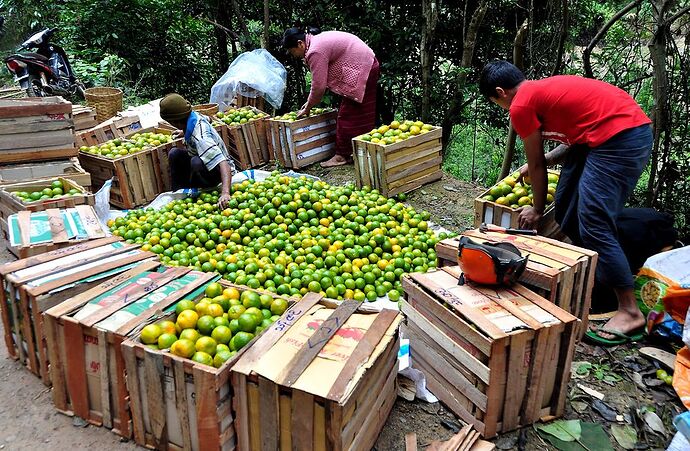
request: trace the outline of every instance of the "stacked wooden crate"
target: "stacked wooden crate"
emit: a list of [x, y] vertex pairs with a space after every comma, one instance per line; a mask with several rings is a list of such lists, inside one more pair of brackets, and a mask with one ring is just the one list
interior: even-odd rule
[[410, 340], [411, 365], [425, 373], [428, 388], [451, 410], [464, 421], [472, 425], [486, 438], [533, 423], [541, 419], [561, 416], [564, 412], [578, 323], [577, 318], [519, 284], [509, 287], [484, 287], [468, 283], [458, 286], [459, 267], [446, 267], [435, 272], [404, 275], [402, 281], [405, 294], [401, 309], [406, 317], [404, 333]]
[[359, 302], [348, 300], [337, 303], [310, 292], [290, 309], [244, 353], [236, 364], [231, 367], [236, 409], [236, 421], [239, 449], [371, 450], [396, 400], [397, 353], [399, 348], [398, 329], [400, 317], [397, 311], [368, 309]]
[[323, 113], [292, 121], [277, 119], [271, 119], [266, 122], [269, 147], [273, 156], [283, 167], [296, 169], [304, 167], [317, 162], [325, 160], [333, 156], [335, 152], [335, 141], [337, 110]]
[[96, 110], [92, 108], [85, 106], [74, 104], [72, 108], [74, 127], [75, 132], [78, 132], [90, 129], [98, 125], [96, 118]]
[[63, 177], [68, 178], [84, 188], [88, 191], [91, 191], [91, 175], [80, 166], [77, 156], [68, 159], [51, 161], [19, 164], [5, 165], [0, 166], [0, 186], [21, 182], [31, 181], [55, 177]]
[[[150, 203], [159, 194], [169, 190], [169, 170], [167, 162], [167, 156], [170, 149], [177, 144], [173, 141], [153, 147], [131, 154], [115, 158], [107, 158], [103, 156], [89, 153], [84, 150], [79, 151], [79, 160], [83, 167], [90, 173], [94, 187], [100, 188], [108, 179], [113, 179], [110, 191], [110, 204], [123, 209], [130, 209]], [[123, 129], [119, 128], [114, 132], [112, 128], [90, 131], [89, 135], [81, 134], [84, 145], [99, 145], [114, 138], [107, 138], [116, 132], [115, 138], [121, 138], [126, 139], [135, 134], [150, 132], [169, 135], [173, 132], [167, 128], [152, 127], [144, 129], [138, 129], [122, 134]]]
[[426, 132], [392, 144], [385, 145], [356, 138], [352, 140], [356, 182], [358, 187], [369, 186], [380, 191], [385, 196], [391, 196], [413, 190], [442, 177], [442, 127], [436, 127]]
[[30, 98], [15, 100], [0, 100], [0, 160], [3, 164], [32, 162], [74, 157], [77, 153], [72, 115], [72, 104], [59, 97], [49, 97], [45, 98]]
[[[587, 327], [592, 292], [598, 256], [596, 252], [548, 238], [537, 236], [511, 235], [494, 232], [482, 232], [478, 230], [469, 230], [462, 233], [476, 242], [485, 243], [507, 242], [516, 246], [528, 260], [526, 268], [519, 281], [531, 290], [580, 319], [580, 336], [582, 336]], [[439, 266], [457, 266], [458, 238], [450, 238], [439, 242], [436, 246]]]

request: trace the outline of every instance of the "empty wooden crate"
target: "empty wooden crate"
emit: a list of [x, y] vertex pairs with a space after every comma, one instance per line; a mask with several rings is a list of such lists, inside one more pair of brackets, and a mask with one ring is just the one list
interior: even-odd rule
[[291, 121], [274, 118], [266, 121], [269, 147], [273, 156], [283, 167], [296, 169], [304, 167], [314, 163], [328, 159], [335, 154], [335, 140], [337, 111], [331, 111]]
[[442, 128], [436, 127], [425, 133], [391, 144], [385, 145], [356, 138], [352, 140], [355, 175], [356, 182], [358, 187], [369, 186], [380, 191], [383, 195], [391, 197], [399, 193], [408, 192], [432, 181], [439, 180], [442, 176]]
[[248, 349], [231, 369], [236, 400], [236, 422], [240, 449], [247, 450], [371, 450], [385, 422], [397, 395], [396, 387], [399, 313], [392, 310], [375, 311], [355, 301], [347, 301], [337, 304], [311, 292], [292, 307]]
[[402, 280], [405, 298], [402, 302], [402, 311], [407, 319], [403, 330], [410, 343], [411, 365], [425, 373], [428, 389], [464, 421], [472, 425], [486, 438], [533, 423], [544, 417], [557, 417], [563, 415], [575, 343], [578, 319], [519, 284], [510, 288], [482, 287], [469, 283], [458, 286], [459, 267], [447, 267], [437, 271], [405, 275]]

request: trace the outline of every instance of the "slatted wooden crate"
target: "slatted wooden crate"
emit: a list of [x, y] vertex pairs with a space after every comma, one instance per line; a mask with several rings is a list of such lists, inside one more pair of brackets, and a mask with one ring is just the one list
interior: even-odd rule
[[77, 157], [67, 159], [43, 162], [7, 165], [0, 166], [0, 186], [15, 183], [55, 177], [66, 177], [83, 187], [86, 191], [91, 191], [91, 175], [80, 166]]
[[[129, 402], [131, 409], [134, 441], [139, 445], [154, 449], [175, 450], [184, 449], [195, 450], [232, 450], [237, 448], [232, 398], [234, 390], [231, 384], [229, 369], [257, 339], [253, 340], [219, 368], [212, 367], [179, 357], [167, 351], [152, 350], [140, 342], [139, 333], [145, 325], [167, 319], [174, 320], [175, 312], [158, 312], [131, 332], [121, 346], [127, 370], [127, 384], [130, 394]], [[242, 292], [248, 287], [234, 285], [222, 280], [223, 287], [233, 287]], [[268, 294], [275, 298], [283, 297], [259, 290], [250, 290], [263, 294]]]
[[237, 94], [232, 102], [232, 104], [239, 108], [246, 106], [250, 106], [262, 111], [266, 111], [266, 103], [265, 99], [261, 96], [255, 97], [253, 98], [244, 96]]
[[[479, 227], [482, 223], [493, 224], [508, 228], [519, 228], [519, 217], [520, 211], [509, 206], [498, 204], [494, 202], [483, 199], [483, 197], [489, 195], [489, 189], [476, 198], [474, 202], [475, 206], [474, 226]], [[545, 210], [537, 229], [540, 235], [548, 237], [559, 238], [563, 238], [564, 236], [555, 220], [555, 215], [554, 202], [546, 206]], [[557, 170], [548, 170], [549, 173], [560, 174]]]
[[311, 116], [291, 122], [277, 119], [271, 119], [266, 122], [267, 128], [268, 143], [271, 154], [283, 167], [296, 169], [304, 167], [317, 162], [325, 160], [333, 156], [335, 152], [335, 139], [337, 111], [332, 111], [321, 114]]
[[[74, 208], [62, 209], [49, 209], [44, 212], [32, 212], [24, 210], [8, 217], [7, 221], [0, 219], [0, 227], [8, 250], [17, 257], [22, 259], [74, 245], [80, 242], [106, 237], [106, 231], [99, 221], [93, 207], [86, 205], [78, 205]], [[84, 234], [74, 235], [68, 235], [69, 221], [64, 219], [63, 212], [76, 215]], [[33, 240], [35, 233], [42, 234], [46, 232], [50, 234], [49, 241], [38, 241]], [[16, 218], [16, 234], [14, 239], [9, 227], [14, 227], [13, 218]], [[40, 215], [44, 216], [40, 221], [36, 218]]]
[[427, 133], [414, 136], [400, 142], [387, 145], [369, 142], [359, 139], [352, 139], [356, 183], [358, 187], [367, 186], [377, 189], [385, 196], [393, 196], [399, 193], [408, 192], [433, 181], [441, 179], [442, 175], [441, 165], [442, 161], [442, 128], [436, 127]]
[[[516, 246], [524, 256], [528, 256], [527, 266], [519, 281], [528, 288], [581, 320], [579, 336], [583, 335], [587, 328], [589, 311], [591, 306], [591, 298], [598, 256], [596, 252], [548, 238], [537, 236], [511, 235], [493, 232], [482, 233], [478, 230], [469, 230], [462, 234], [478, 242], [508, 242]], [[450, 238], [437, 243], [436, 250], [439, 266], [457, 266], [458, 238]]]
[[23, 163], [73, 157], [77, 155], [72, 115], [72, 104], [59, 97], [48, 97], [46, 98], [31, 98], [12, 100], [0, 100], [0, 160], [3, 164], [14, 163]]
[[0, 305], [5, 333], [5, 340], [9, 354], [13, 359], [18, 359], [34, 373], [42, 378], [44, 383], [49, 384], [47, 355], [42, 317], [41, 313], [70, 297], [86, 290], [99, 280], [117, 273], [117, 269], [142, 259], [155, 258], [155, 254], [137, 250], [138, 246], [122, 244], [116, 236], [83, 243], [0, 266]]
[[[214, 117], [214, 125], [221, 136], [238, 170], [243, 170], [255, 167], [269, 162], [271, 158], [269, 150], [266, 129], [266, 125], [267, 117], [249, 121], [243, 124], [234, 126], [226, 124], [216, 117]], [[264, 112], [252, 106], [244, 106], [255, 113], [262, 113]]]
[[[95, 199], [94, 195], [86, 191], [86, 189], [70, 179], [59, 177], [55, 177], [46, 179], [8, 184], [0, 187], [0, 218], [6, 221], [9, 216], [23, 210], [34, 212], [58, 208], [72, 208], [78, 205], [95, 205]], [[80, 193], [79, 195], [71, 195], [53, 199], [47, 199], [30, 202], [25, 202], [20, 198], [13, 194], [14, 193], [23, 191], [28, 192], [39, 191], [45, 188], [49, 188], [54, 181], [60, 181], [63, 185], [63, 189], [65, 193], [72, 189], [77, 189]]]
[[[160, 155], [164, 154], [167, 159], [167, 154], [171, 148], [177, 145], [178, 141], [173, 141], [132, 154], [112, 159], [84, 152], [79, 152], [79, 160], [82, 165], [91, 175], [93, 185], [95, 189], [99, 189], [108, 180], [113, 178], [110, 193], [110, 204], [123, 209], [130, 209], [147, 204], [156, 198], [158, 194], [166, 191], [164, 174], [167, 174], [161, 164]], [[124, 136], [124, 139], [136, 133], [155, 132], [153, 133], [171, 134], [171, 130], [155, 127], [138, 130]]]
[[102, 425], [125, 437], [131, 437], [131, 419], [127, 401], [128, 394], [125, 378], [125, 364], [121, 346], [127, 335], [141, 323], [161, 309], [165, 309], [219, 277], [215, 274], [192, 271], [188, 268], [162, 268], [158, 262], [144, 262], [123, 273], [63, 302], [45, 312], [44, 321], [49, 352], [50, 368], [54, 402], [58, 410], [68, 415], [76, 415], [96, 425]]
[[77, 132], [90, 129], [98, 125], [96, 118], [96, 109], [76, 104], [73, 104], [72, 108], [72, 112], [75, 132]]
[[125, 136], [136, 132], [142, 128], [140, 120], [138, 116], [129, 116], [125, 117], [118, 117], [112, 118], [96, 126], [80, 132], [76, 134], [76, 142], [78, 147], [98, 145], [116, 138], [121, 138]]
[[235, 396], [237, 430], [240, 449], [285, 450], [293, 449], [326, 450], [371, 450], [388, 416], [397, 395], [396, 387], [399, 314], [393, 310], [373, 311], [354, 301], [345, 301], [339, 305], [311, 292], [285, 313], [282, 319], [257, 340], [231, 369]]
[[464, 421], [472, 425], [487, 439], [542, 419], [562, 416], [564, 409], [576, 337], [578, 319], [519, 284], [508, 288], [482, 287], [469, 283], [457, 286], [459, 267], [447, 267], [438, 271], [405, 275], [402, 280], [405, 295], [401, 310], [407, 318], [403, 332], [410, 340], [411, 365], [425, 373], [428, 388], [451, 410]]

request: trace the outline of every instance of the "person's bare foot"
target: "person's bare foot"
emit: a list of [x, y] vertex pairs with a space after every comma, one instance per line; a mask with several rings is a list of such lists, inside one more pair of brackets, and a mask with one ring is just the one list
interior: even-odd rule
[[334, 155], [333, 157], [328, 160], [321, 163], [321, 167], [325, 168], [336, 167], [346, 165], [349, 163], [349, 160], [344, 157], [340, 155]]
[[598, 328], [591, 328], [598, 336], [610, 340], [619, 338], [611, 334], [605, 333], [604, 330], [611, 330], [618, 331], [627, 335], [636, 330], [644, 326], [646, 321], [644, 316], [638, 308], [627, 310], [623, 310], [619, 308], [615, 315], [604, 325]]

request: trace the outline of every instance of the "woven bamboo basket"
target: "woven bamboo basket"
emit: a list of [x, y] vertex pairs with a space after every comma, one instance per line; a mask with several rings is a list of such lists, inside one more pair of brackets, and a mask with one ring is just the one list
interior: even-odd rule
[[97, 87], [86, 89], [85, 93], [85, 97], [88, 105], [96, 109], [97, 117], [97, 121], [100, 123], [109, 119], [122, 110], [123, 104], [123, 94], [121, 90], [117, 88], [107, 87]]
[[191, 108], [198, 113], [211, 117], [218, 113], [219, 109], [218, 104], [214, 103], [209, 104], [205, 104], [195, 105]]

